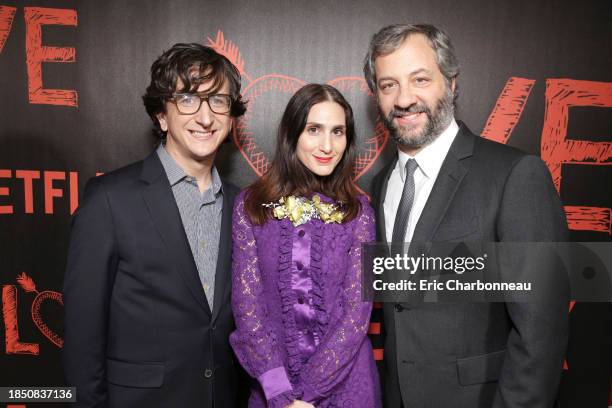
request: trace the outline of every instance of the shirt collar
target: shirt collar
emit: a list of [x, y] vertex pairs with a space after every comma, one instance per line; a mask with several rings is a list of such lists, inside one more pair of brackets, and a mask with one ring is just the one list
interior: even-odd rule
[[[156, 150], [156, 151], [164, 169], [171, 186], [173, 186], [185, 179], [192, 181], [194, 181], [192, 177], [188, 175], [184, 171], [166, 150], [164, 145], [160, 144]], [[218, 171], [214, 165], [211, 170], [212, 182], [212, 190], [215, 195], [222, 191], [222, 183]]]
[[459, 128], [456, 122], [453, 118], [447, 128], [431, 143], [423, 148], [416, 155], [411, 156], [398, 149], [398, 161], [399, 173], [402, 181], [405, 181], [405, 169], [406, 163], [410, 158], [415, 159], [419, 168], [427, 178], [435, 177], [439, 171], [446, 156], [458, 132]]

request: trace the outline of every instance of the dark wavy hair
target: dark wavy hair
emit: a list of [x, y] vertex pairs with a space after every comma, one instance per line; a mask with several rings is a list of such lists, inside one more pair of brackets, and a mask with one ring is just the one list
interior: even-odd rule
[[[240, 95], [241, 85], [241, 79], [239, 71], [228, 59], [211, 48], [195, 43], [177, 43], [155, 60], [151, 67], [151, 81], [142, 98], [147, 112], [154, 124], [156, 133], [162, 140], [166, 137], [160, 126], [157, 116], [160, 112], [165, 112], [165, 104], [172, 96], [173, 92], [196, 92], [199, 86], [203, 83], [210, 81], [212, 85], [210, 89], [211, 94], [218, 91], [227, 80], [232, 101], [230, 116], [237, 118], [246, 112], [246, 103]], [[180, 90], [176, 88], [179, 78], [183, 86]]]
[[[337, 89], [329, 85], [321, 84], [310, 84], [303, 87], [292, 96], [284, 112], [278, 130], [275, 156], [269, 170], [258, 180], [248, 187], [245, 199], [245, 210], [254, 224], [261, 225], [272, 217], [271, 211], [261, 205], [264, 203], [275, 202], [284, 196], [292, 195], [309, 197], [313, 193], [318, 192], [342, 204], [342, 209], [346, 214], [343, 223], [356, 217], [360, 209], [360, 204], [357, 198], [358, 192], [352, 181], [352, 172], [356, 148], [354, 120], [351, 106]], [[296, 149], [299, 138], [305, 128], [310, 110], [316, 104], [327, 101], [334, 102], [343, 108], [345, 115], [347, 144], [343, 155], [332, 173], [327, 176], [318, 176], [301, 163], [297, 156]]]

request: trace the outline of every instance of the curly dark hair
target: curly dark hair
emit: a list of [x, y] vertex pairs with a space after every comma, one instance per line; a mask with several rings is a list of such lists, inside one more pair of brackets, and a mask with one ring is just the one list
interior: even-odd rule
[[[241, 85], [241, 79], [239, 71], [228, 59], [211, 48], [197, 43], [177, 43], [155, 60], [151, 67], [151, 81], [142, 98], [147, 112], [154, 124], [156, 133], [161, 140], [165, 140], [165, 133], [161, 128], [157, 118], [158, 114], [165, 111], [165, 104], [172, 96], [173, 92], [196, 92], [199, 86], [203, 83], [211, 81], [210, 93], [215, 93], [227, 81], [229, 85], [232, 102], [230, 116], [237, 118], [244, 114], [246, 110], [246, 103], [240, 95]], [[177, 89], [178, 79], [183, 85], [182, 89]]]

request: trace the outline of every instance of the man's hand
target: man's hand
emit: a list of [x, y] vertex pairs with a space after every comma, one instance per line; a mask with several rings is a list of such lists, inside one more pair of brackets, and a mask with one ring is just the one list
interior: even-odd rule
[[286, 407], [287, 408], [315, 408], [314, 405], [311, 404], [300, 400], [296, 400], [291, 404]]

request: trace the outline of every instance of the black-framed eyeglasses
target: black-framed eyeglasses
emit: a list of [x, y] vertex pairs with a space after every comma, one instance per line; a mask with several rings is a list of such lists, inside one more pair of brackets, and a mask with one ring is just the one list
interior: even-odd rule
[[226, 114], [230, 112], [232, 99], [230, 95], [226, 94], [187, 93], [175, 93], [170, 100], [174, 102], [180, 114], [188, 115], [197, 113], [201, 107], [202, 101], [206, 101], [211, 111], [218, 114]]

